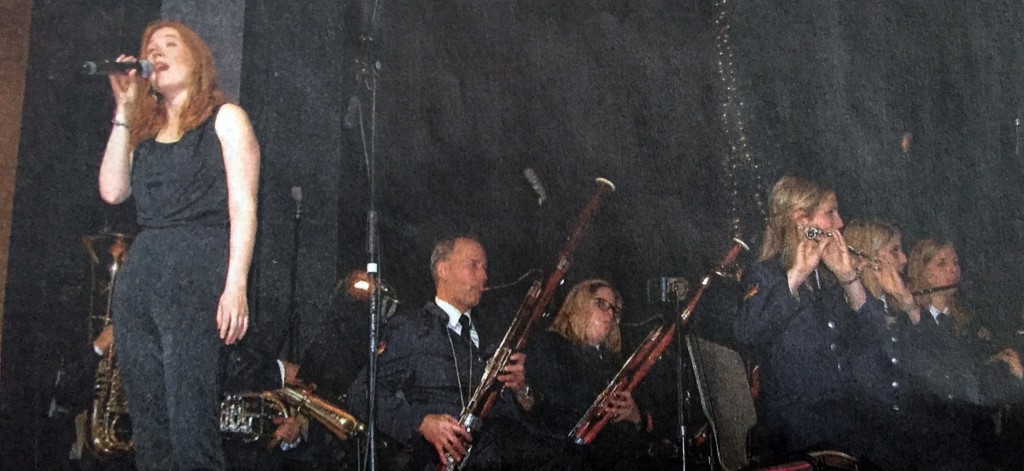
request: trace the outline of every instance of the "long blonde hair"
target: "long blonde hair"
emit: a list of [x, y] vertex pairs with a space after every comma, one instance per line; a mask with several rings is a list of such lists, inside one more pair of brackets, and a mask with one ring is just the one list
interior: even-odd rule
[[[622, 302], [620, 293], [606, 281], [599, 279], [589, 279], [576, 284], [570, 291], [555, 318], [549, 330], [560, 335], [576, 345], [586, 345], [586, 331], [588, 323], [593, 312], [593, 304], [597, 291], [602, 288], [608, 288], [612, 290], [615, 299], [611, 301], [620, 306]], [[604, 348], [617, 354], [621, 352], [621, 332], [618, 324], [616, 322], [600, 345]]]
[[793, 212], [801, 212], [810, 217], [814, 212], [830, 195], [834, 194], [833, 190], [810, 180], [794, 176], [784, 176], [778, 180], [771, 191], [769, 213], [759, 260], [764, 261], [781, 255], [786, 269], [791, 268], [795, 261], [795, 249], [801, 235], [794, 226]]
[[[182, 110], [181, 121], [181, 131], [186, 132], [195, 128], [207, 119], [215, 108], [225, 103], [226, 99], [219, 87], [212, 53], [205, 41], [193, 30], [181, 22], [172, 20], [158, 20], [150, 23], [143, 32], [138, 58], [144, 58], [152, 36], [157, 30], [167, 27], [173, 28], [181, 36], [183, 44], [191, 54], [194, 68], [188, 88], [188, 99]], [[141, 93], [135, 104], [134, 117], [131, 132], [131, 144], [133, 148], [140, 142], [155, 137], [168, 121], [163, 97], [146, 80], [145, 85], [145, 93]]]
[[[938, 240], [931, 238], [924, 238], [915, 244], [909, 256], [908, 265], [908, 276], [910, 280], [910, 290], [915, 291], [931, 288], [924, 279], [924, 272], [926, 267], [942, 249], [949, 248], [955, 251], [955, 247], [952, 242]], [[949, 305], [949, 314], [953, 320], [953, 330], [958, 335], [965, 335], [967, 327], [973, 323], [974, 317], [972, 312], [966, 308], [960, 300], [958, 291], [950, 296]], [[931, 302], [931, 295], [915, 297], [915, 299], [926, 311]]]
[[[893, 223], [880, 219], [870, 219], [866, 220], [854, 220], [847, 225], [843, 234], [848, 244], [865, 254], [872, 257], [877, 257], [880, 250], [895, 238], [901, 236], [900, 230]], [[862, 270], [861, 275], [862, 282], [871, 295], [879, 297], [884, 293], [874, 270]]]

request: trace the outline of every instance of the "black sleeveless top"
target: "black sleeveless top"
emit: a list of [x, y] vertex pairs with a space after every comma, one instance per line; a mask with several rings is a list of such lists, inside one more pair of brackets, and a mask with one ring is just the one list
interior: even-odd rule
[[186, 225], [228, 226], [227, 183], [220, 142], [214, 127], [219, 107], [214, 109], [209, 118], [197, 127], [185, 133], [176, 143], [159, 143], [154, 138], [141, 142], [135, 150], [131, 179], [132, 189], [136, 204], [137, 223], [144, 228], [161, 228]]

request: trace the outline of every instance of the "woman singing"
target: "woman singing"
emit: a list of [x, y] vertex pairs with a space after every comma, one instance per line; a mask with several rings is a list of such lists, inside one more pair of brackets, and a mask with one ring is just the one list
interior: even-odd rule
[[733, 326], [737, 340], [751, 349], [747, 352], [760, 366], [760, 391], [755, 403], [759, 422], [752, 436], [756, 452], [778, 456], [810, 448], [827, 447], [857, 452], [864, 449], [855, 442], [856, 423], [850, 410], [850, 360], [863, 352], [882, 348], [885, 337], [885, 317], [880, 301], [869, 302], [841, 229], [843, 225], [835, 192], [806, 179], [786, 175], [775, 184], [771, 193], [768, 223], [759, 261], [745, 271], [743, 282], [746, 293]]
[[[140, 231], [119, 277], [112, 304], [119, 362], [124, 374], [133, 425], [133, 437], [139, 469], [224, 469], [224, 459], [218, 434], [218, 410], [217, 363], [219, 346], [243, 338], [248, 326], [247, 279], [255, 237], [259, 147], [248, 117], [240, 107], [226, 102], [218, 87], [211, 50], [195, 32], [177, 21], [155, 21], [143, 33], [139, 55], [153, 64], [153, 74], [145, 80], [133, 72], [109, 77], [116, 105], [110, 134], [99, 172], [99, 191], [104, 200], [115, 205], [134, 195]], [[118, 61], [136, 61], [135, 57], [121, 56]]]
[[528, 417], [534, 437], [539, 443], [538, 449], [544, 454], [533, 461], [550, 469], [622, 469], [636, 444], [642, 427], [648, 428], [648, 421], [631, 395], [627, 393], [613, 399], [611, 407], [612, 422], [602, 430], [593, 443], [583, 446], [571, 445], [566, 437], [622, 365], [620, 330], [618, 324], [622, 303], [620, 294], [605, 280], [591, 279], [579, 283], [572, 288], [548, 331], [539, 333], [532, 341], [528, 357], [537, 359], [528, 369], [528, 382], [535, 389], [538, 400]]

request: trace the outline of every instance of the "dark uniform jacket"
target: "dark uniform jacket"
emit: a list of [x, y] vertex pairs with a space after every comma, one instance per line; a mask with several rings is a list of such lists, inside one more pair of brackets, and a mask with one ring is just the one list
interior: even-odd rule
[[[447, 414], [459, 419], [464, 404], [468, 402], [483, 373], [485, 364], [500, 340], [493, 326], [487, 327], [488, 320], [475, 309], [470, 313], [479, 336], [480, 348], [475, 347], [447, 327], [449, 319], [446, 313], [432, 301], [418, 311], [409, 311], [397, 314], [384, 329], [378, 358], [377, 375], [377, 429], [390, 437], [414, 449], [413, 469], [429, 468], [437, 459], [435, 450], [417, 431], [424, 417], [430, 414]], [[488, 435], [496, 416], [513, 416], [517, 414], [511, 394], [504, 394], [484, 422], [481, 439], [474, 443], [471, 459], [476, 462], [486, 461]], [[349, 390], [348, 398], [352, 413], [366, 421], [368, 369], [364, 368]]]
[[755, 403], [758, 416], [758, 426], [753, 438], [762, 453], [782, 454], [819, 446], [836, 446], [846, 442], [856, 427], [854, 413], [846, 407], [852, 402], [849, 393], [854, 385], [850, 371], [853, 361], [860, 355], [882, 354], [886, 337], [884, 311], [880, 301], [870, 298], [856, 313], [848, 306], [842, 288], [831, 275], [819, 270], [808, 276], [813, 288], [800, 285], [797, 298], [790, 294], [785, 270], [779, 258], [756, 263], [745, 272], [743, 282], [746, 293], [733, 326], [737, 341], [746, 346], [746, 356], [760, 365], [760, 391]]

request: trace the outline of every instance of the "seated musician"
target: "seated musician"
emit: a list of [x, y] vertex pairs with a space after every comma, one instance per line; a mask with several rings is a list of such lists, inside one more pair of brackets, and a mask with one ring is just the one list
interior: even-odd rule
[[938, 430], [956, 439], [949, 454], [956, 457], [978, 453], [991, 462], [1000, 461], [1002, 452], [993, 446], [997, 441], [996, 430], [990, 416], [995, 407], [1021, 401], [1024, 391], [1021, 379], [1024, 375], [1018, 351], [995, 343], [992, 333], [964, 305], [958, 297], [960, 278], [959, 261], [953, 244], [924, 238], [916, 244], [911, 252], [908, 271], [911, 287], [922, 310], [922, 320], [913, 331], [913, 355], [908, 357], [908, 369], [913, 375], [922, 400], [944, 426]]
[[742, 282], [745, 294], [733, 326], [737, 341], [744, 346], [744, 354], [760, 366], [760, 389], [755, 402], [758, 420], [751, 435], [753, 455], [760, 458], [778, 457], [815, 448], [830, 448], [862, 456], [870, 446], [860, 442], [855, 413], [845, 406], [852, 404], [850, 364], [852, 358], [867, 351], [883, 349], [886, 336], [885, 312], [880, 301], [868, 297], [843, 234], [836, 195], [833, 191], [807, 179], [786, 175], [775, 184], [771, 193], [768, 219], [759, 260], [745, 271]]
[[538, 446], [531, 455], [527, 449], [523, 456], [533, 468], [560, 469], [629, 469], [629, 463], [635, 459], [641, 432], [651, 429], [651, 416], [642, 411], [629, 392], [610, 399], [611, 422], [601, 430], [593, 442], [587, 445], [575, 445], [566, 437], [623, 365], [619, 322], [622, 306], [621, 296], [607, 281], [592, 279], [577, 283], [571, 290], [549, 329], [535, 334], [531, 339], [527, 355], [534, 360], [527, 376], [537, 398], [534, 408], [527, 414], [533, 442]]
[[[377, 375], [377, 429], [387, 435], [413, 448], [413, 457], [407, 469], [432, 469], [450, 457], [456, 461], [462, 460], [470, 443], [473, 447], [466, 467], [486, 469], [498, 467], [499, 450], [492, 442], [498, 434], [490, 433], [497, 416], [514, 416], [518, 414], [517, 406], [526, 409], [532, 408], [533, 398], [524, 374], [525, 354], [513, 354], [503, 373], [496, 377], [507, 388], [483, 425], [483, 429], [476, 441], [459, 422], [459, 416], [469, 401], [482, 375], [488, 356], [500, 341], [499, 328], [485, 328], [490, 320], [480, 315], [477, 308], [487, 280], [487, 259], [483, 246], [470, 236], [441, 240], [435, 245], [431, 258], [432, 273], [435, 281], [436, 297], [419, 311], [398, 313], [385, 327], [379, 352]], [[368, 370], [364, 368], [349, 390], [348, 399], [354, 415], [366, 421]]]
[[[367, 359], [365, 342], [359, 340], [367, 338], [369, 321], [362, 306], [351, 303], [343, 303], [340, 297], [335, 297], [329, 308], [331, 313], [319, 336], [308, 340], [300, 351], [301, 367], [297, 374], [302, 379], [315, 385], [314, 394], [345, 410], [350, 409], [345, 394]], [[359, 469], [361, 440], [350, 437], [343, 441], [318, 421], [311, 420], [300, 445], [283, 456], [283, 468], [309, 471], [351, 469]], [[378, 456], [379, 469], [393, 469], [397, 467], [384, 462], [383, 456]], [[391, 448], [381, 446], [382, 450]]]
[[1024, 378], [1024, 371], [1014, 349], [998, 347], [991, 330], [984, 326], [961, 301], [958, 296], [961, 273], [958, 256], [952, 243], [926, 238], [917, 242], [912, 251], [909, 264], [909, 273], [911, 288], [915, 293], [916, 300], [925, 311], [924, 319], [932, 321], [925, 326], [941, 325], [948, 322], [945, 332], [960, 340], [972, 356], [1004, 364], [1012, 375], [1018, 379]]
[[957, 461], [943, 450], [935, 451], [934, 443], [958, 443], [957, 438], [937, 432], [944, 425], [919, 400], [907, 359], [915, 354], [911, 331], [921, 320], [922, 310], [917, 304], [902, 274], [909, 260], [902, 248], [902, 234], [896, 226], [884, 220], [853, 220], [846, 228], [844, 235], [851, 248], [858, 253], [862, 281], [869, 295], [882, 301], [888, 326], [888, 340], [882, 350], [870, 350], [852, 359], [851, 369], [855, 384], [853, 407], [859, 420], [858, 426], [867, 440], [873, 439], [868, 457], [882, 469], [939, 469]]
[[[276, 359], [271, 355], [243, 345], [254, 345], [253, 336], [241, 343], [223, 347], [221, 354], [218, 380], [223, 395], [268, 391], [278, 389], [286, 384], [303, 385], [297, 377], [298, 365]], [[227, 470], [261, 470], [272, 471], [280, 468], [282, 453], [297, 446], [308, 426], [307, 420], [294, 415], [290, 417], [273, 417], [274, 428], [271, 436], [252, 441], [256, 437], [240, 436], [230, 433], [222, 433]]]

